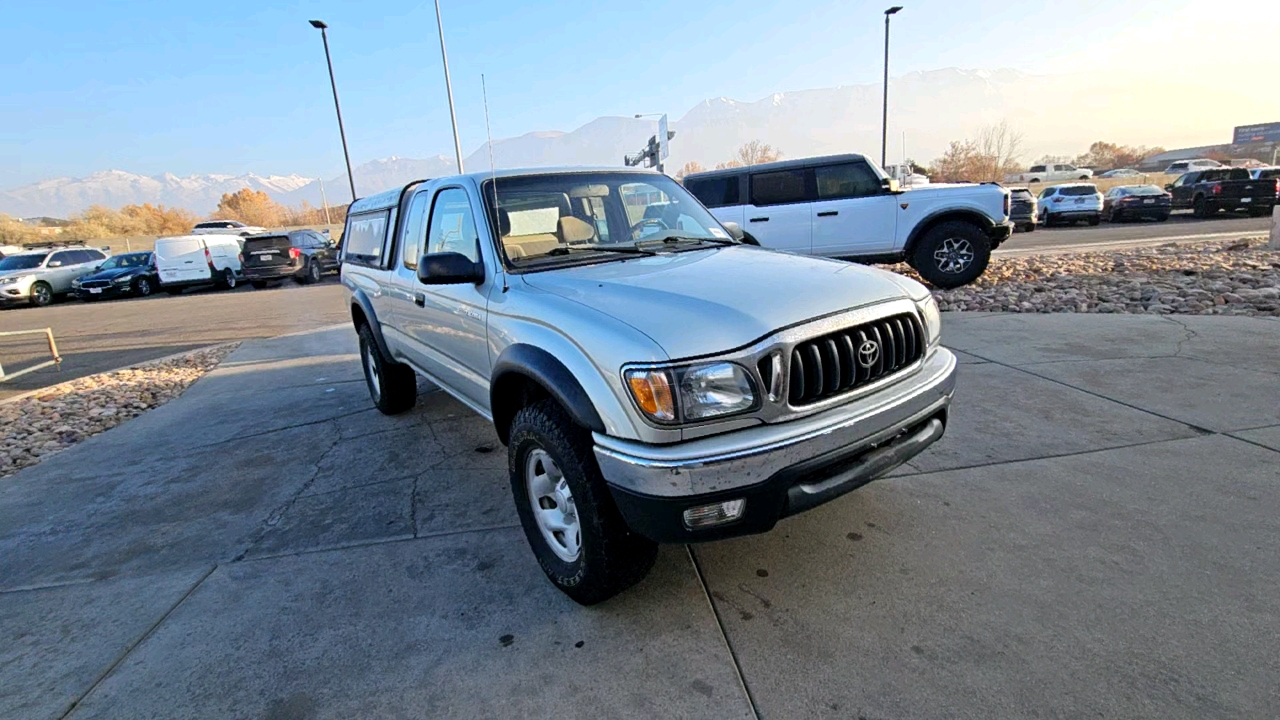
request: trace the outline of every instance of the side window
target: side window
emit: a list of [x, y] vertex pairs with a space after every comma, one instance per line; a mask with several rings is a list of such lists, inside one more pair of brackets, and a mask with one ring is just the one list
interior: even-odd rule
[[478, 235], [474, 224], [470, 202], [466, 192], [459, 188], [448, 188], [437, 193], [431, 211], [428, 233], [428, 253], [453, 252], [459, 253], [474, 261], [478, 261]]
[[1040, 173], [1045, 172], [1045, 165], [1034, 165], [1030, 167], [1028, 172], [1033, 173]]
[[106, 259], [106, 255], [99, 250], [89, 249], [84, 251], [87, 255], [87, 262], [98, 262]]
[[765, 206], [803, 202], [809, 199], [807, 189], [813, 170], [798, 169], [754, 174], [750, 177], [751, 191], [751, 204], [758, 206]]
[[384, 210], [379, 212], [351, 216], [348, 221], [347, 231], [344, 235], [344, 255], [357, 262], [372, 265], [380, 265], [384, 242], [386, 238], [389, 215], [389, 210]]
[[52, 266], [55, 262], [64, 267], [69, 265], [76, 264], [75, 257], [71, 251], [63, 251], [52, 254], [47, 265]]
[[882, 187], [878, 177], [863, 163], [854, 162], [837, 165], [819, 167], [815, 169], [818, 196], [819, 200], [861, 197], [881, 194]]
[[1042, 200], [1050, 197], [1055, 193], [1055, 188], [1046, 188], [1039, 196]]
[[736, 175], [729, 176], [690, 180], [686, 182], [686, 187], [706, 208], [713, 208], [740, 204], [740, 176]]
[[412, 200], [406, 218], [402, 242], [401, 260], [403, 267], [410, 269], [417, 269], [422, 253], [423, 241], [425, 234], [425, 224], [426, 210], [429, 194], [425, 192], [420, 192]]

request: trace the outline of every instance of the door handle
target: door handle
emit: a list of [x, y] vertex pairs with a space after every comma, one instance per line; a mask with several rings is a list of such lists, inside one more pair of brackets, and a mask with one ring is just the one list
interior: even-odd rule
[[425, 294], [421, 293], [414, 293], [414, 303], [419, 307], [425, 307]]
[[817, 213], [817, 217], [825, 217], [836, 216], [838, 215], [838, 211], [826, 211]]
[[753, 223], [758, 222], [767, 222], [769, 219], [769, 217], [755, 217], [748, 220]]

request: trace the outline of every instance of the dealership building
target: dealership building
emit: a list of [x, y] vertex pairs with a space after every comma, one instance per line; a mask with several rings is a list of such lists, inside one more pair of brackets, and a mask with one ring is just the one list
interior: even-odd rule
[[1251, 159], [1268, 164], [1276, 164], [1280, 159], [1280, 122], [1257, 124], [1234, 127], [1231, 143], [1170, 150], [1147, 158], [1140, 164], [1138, 169], [1147, 170], [1161, 170], [1174, 161], [1208, 157], [1221, 160], [1226, 159]]

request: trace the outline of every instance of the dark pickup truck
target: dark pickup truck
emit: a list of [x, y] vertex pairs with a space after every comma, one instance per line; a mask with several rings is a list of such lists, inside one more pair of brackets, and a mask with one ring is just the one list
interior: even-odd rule
[[1254, 179], [1246, 168], [1216, 168], [1185, 173], [1165, 188], [1172, 195], [1172, 207], [1176, 209], [1192, 209], [1194, 217], [1203, 218], [1211, 217], [1221, 210], [1232, 212], [1246, 209], [1252, 217], [1270, 214], [1277, 200], [1277, 179]]

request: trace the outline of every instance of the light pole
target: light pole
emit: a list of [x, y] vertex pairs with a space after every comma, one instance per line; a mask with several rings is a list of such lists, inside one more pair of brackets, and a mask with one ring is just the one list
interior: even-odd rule
[[890, 17], [902, 10], [902, 6], [894, 6], [884, 11], [885, 17], [885, 43], [884, 66], [883, 101], [882, 128], [882, 143], [881, 168], [885, 166], [887, 155], [887, 109], [889, 69], [889, 47]]
[[449, 69], [445, 45], [439, 0], [435, 0], [435, 5], [442, 56], [448, 101], [452, 124], [453, 135], [458, 173], [463, 174], [463, 162], [453, 99]]
[[327, 40], [327, 25], [321, 20], [309, 20], [310, 24], [321, 31], [333, 94], [345, 161], [353, 203], [357, 197], [344, 128], [329, 47]]

